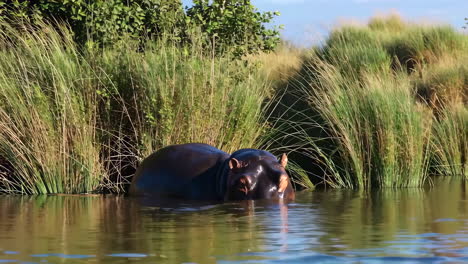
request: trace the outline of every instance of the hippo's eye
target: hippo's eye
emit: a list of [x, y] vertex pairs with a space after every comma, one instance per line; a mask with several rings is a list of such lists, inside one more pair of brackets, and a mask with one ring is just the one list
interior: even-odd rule
[[271, 181], [277, 185], [279, 185], [281, 176], [283, 174], [279, 171], [276, 171], [272, 173], [270, 177]]

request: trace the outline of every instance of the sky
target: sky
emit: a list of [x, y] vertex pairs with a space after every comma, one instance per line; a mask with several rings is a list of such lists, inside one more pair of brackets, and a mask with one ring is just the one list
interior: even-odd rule
[[[257, 7], [260, 11], [279, 11], [281, 15], [275, 18], [275, 24], [281, 24], [285, 27], [282, 31], [282, 37], [298, 45], [307, 46], [316, 44], [323, 40], [329, 30], [339, 25], [350, 23], [364, 23], [370, 18], [377, 15], [385, 15], [396, 13], [400, 15], [406, 20], [427, 23], [441, 23], [450, 24], [461, 31], [465, 22], [464, 18], [468, 16], [468, 0], [252, 0], [252, 4]], [[183, 0], [184, 5], [190, 6], [191, 0]]]

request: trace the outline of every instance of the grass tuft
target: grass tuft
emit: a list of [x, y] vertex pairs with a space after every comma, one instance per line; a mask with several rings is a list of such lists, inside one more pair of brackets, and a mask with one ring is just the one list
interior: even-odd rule
[[431, 156], [432, 160], [431, 164], [434, 170], [438, 175], [458, 177], [468, 179], [468, 163], [467, 159], [468, 155], [468, 110], [467, 106], [457, 105], [455, 106], [444, 109], [440, 120], [434, 125], [433, 132], [434, 135], [431, 142]]
[[468, 38], [451, 27], [435, 25], [427, 26], [407, 23], [398, 16], [372, 18], [367, 26], [346, 26], [333, 30], [324, 45], [308, 52], [301, 70], [279, 89], [282, 98], [278, 104], [281, 110], [274, 114], [272, 119], [274, 135], [268, 138], [277, 138], [277, 145], [291, 152], [291, 157], [308, 175], [311, 181], [300, 181], [311, 186], [320, 184], [337, 188], [357, 188], [366, 189], [388, 187], [414, 187], [424, 185], [431, 172], [448, 175], [466, 175], [466, 120], [465, 116], [468, 90], [466, 60]]
[[207, 143], [229, 152], [245, 147], [255, 147], [258, 138], [264, 130], [263, 114], [264, 102], [271, 92], [269, 83], [257, 68], [228, 57], [213, 57], [211, 52], [202, 47], [200, 39], [194, 34], [191, 46], [182, 46], [165, 38], [147, 42], [143, 50], [140, 44], [129, 41], [118, 43], [111, 48], [98, 49], [89, 45], [82, 49], [76, 46], [69, 31], [65, 28], [56, 28], [46, 24], [33, 28], [28, 26], [14, 27], [2, 21], [0, 36], [0, 66], [0, 191], [12, 193], [86, 193], [96, 191], [123, 192], [128, 184], [138, 162], [152, 152], [167, 145], [191, 142]]
[[333, 175], [334, 185], [341, 187], [370, 189], [374, 187], [402, 187], [419, 186], [425, 181], [428, 157], [425, 147], [430, 136], [430, 125], [425, 124], [424, 112], [415, 105], [408, 78], [401, 75], [393, 76], [378, 75], [371, 73], [353, 78], [342, 74], [333, 66], [324, 65], [320, 71], [319, 82], [311, 85], [305, 92], [309, 95], [310, 106], [315, 109], [320, 117], [318, 123], [327, 134], [331, 144], [325, 147], [315, 143], [318, 139], [305, 135], [305, 139], [310, 143], [319, 159], [324, 161], [328, 172]]
[[97, 188], [102, 178], [107, 177], [99, 157], [100, 149], [96, 132], [96, 96], [93, 90], [92, 72], [88, 65], [81, 63], [81, 58], [69, 32], [63, 27], [60, 32], [48, 27], [33, 29], [18, 30], [2, 23], [0, 35], [1, 46], [8, 46], [0, 52], [0, 155], [13, 170], [7, 175], [0, 175], [0, 191], [34, 194], [41, 193], [60, 193], [89, 192]]

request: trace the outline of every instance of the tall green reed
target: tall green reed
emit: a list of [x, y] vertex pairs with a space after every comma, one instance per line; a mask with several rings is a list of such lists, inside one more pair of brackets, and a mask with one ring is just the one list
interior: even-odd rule
[[431, 156], [432, 160], [431, 164], [437, 175], [459, 177], [468, 179], [468, 110], [467, 106], [457, 105], [447, 108], [443, 111], [439, 121], [434, 124], [433, 133], [434, 135], [431, 141]]
[[340, 173], [340, 178], [356, 187], [366, 188], [377, 187], [402, 187], [419, 186], [425, 181], [428, 158], [426, 146], [430, 133], [430, 124], [425, 124], [427, 120], [424, 111], [414, 104], [414, 98], [411, 92], [409, 79], [402, 76], [364, 74], [363, 80], [355, 79], [344, 79], [328, 68], [321, 76], [321, 87], [312, 90], [311, 101], [324, 119], [331, 135], [334, 139], [343, 166]]
[[309, 60], [311, 70], [315, 75], [314, 79], [299, 84], [302, 96], [307, 98], [308, 105], [315, 113], [301, 118], [300, 125], [293, 119], [283, 121], [282, 126], [296, 126], [296, 132], [289, 134], [304, 145], [295, 149], [308, 157], [308, 162], [316, 163], [322, 171], [311, 172], [322, 177], [321, 181], [328, 186], [339, 188], [355, 188], [370, 189], [376, 187], [413, 187], [422, 185], [427, 178], [428, 156], [427, 143], [430, 137], [431, 116], [423, 107], [416, 105], [409, 78], [403, 73], [395, 75], [390, 74], [362, 73], [358, 75], [342, 74], [340, 69], [317, 58]]
[[[270, 91], [268, 82], [255, 73], [259, 70], [229, 57], [214, 57], [194, 40], [192, 46], [181, 48], [163, 40], [160, 42], [147, 45], [143, 54], [126, 47], [123, 53], [117, 49], [104, 51], [100, 64], [113, 83], [117, 84], [114, 92], [127, 98], [115, 97], [110, 90], [109, 105], [124, 105], [129, 111], [128, 127], [130, 125], [136, 134], [136, 138], [141, 147], [143, 156], [163, 146], [188, 142], [204, 142], [230, 152], [242, 147], [253, 146], [263, 130], [262, 116], [263, 104]], [[120, 106], [112, 110], [112, 114], [121, 112]]]
[[442, 60], [434, 64], [428, 65], [421, 70], [419, 77], [413, 79], [415, 90], [417, 94], [417, 98], [425, 104], [434, 114], [433, 136], [431, 138], [431, 172], [438, 175], [460, 177], [465, 178], [468, 176], [466, 171], [467, 163], [466, 159], [468, 152], [467, 146], [468, 142], [468, 113], [467, 109], [468, 97], [468, 68], [465, 62], [468, 60], [468, 53], [460, 52], [454, 57], [448, 56]]
[[412, 24], [404, 21], [397, 15], [384, 18], [374, 18], [365, 26], [346, 26], [332, 31], [323, 46], [312, 49], [305, 58], [303, 68], [279, 91], [282, 96], [279, 104], [284, 113], [275, 114], [273, 121], [274, 135], [269, 138], [278, 138], [278, 145], [289, 150], [300, 167], [306, 169], [311, 182], [303, 181], [304, 185], [321, 184], [338, 188], [408, 187], [422, 185], [434, 168], [446, 168], [444, 174], [455, 174], [451, 170], [458, 170], [457, 176], [464, 165], [464, 140], [466, 134], [463, 115], [452, 106], [457, 105], [458, 109], [466, 109], [466, 59], [468, 38], [449, 26]]
[[65, 28], [56, 28], [46, 25], [35, 28], [18, 29], [5, 23], [1, 25], [0, 100], [0, 191], [26, 193], [79, 193], [105, 190], [115, 192], [124, 191], [139, 161], [151, 152], [167, 145], [191, 142], [208, 143], [230, 152], [243, 147], [255, 147], [258, 138], [265, 128], [262, 118], [265, 101], [271, 91], [269, 83], [261, 75], [256, 73], [259, 69], [229, 57], [214, 57], [212, 52], [203, 48], [200, 39], [194, 34], [192, 44], [184, 46], [164, 38], [149, 41], [144, 45], [128, 40], [103, 49], [97, 49], [91, 46], [77, 47], [72, 41], [71, 33]]
[[89, 192], [97, 188], [102, 178], [107, 176], [103, 170], [99, 156], [100, 148], [96, 132], [96, 96], [93, 90], [93, 83], [90, 77], [92, 72], [88, 65], [83, 63], [69, 32], [64, 28], [60, 28], [58, 32], [50, 27], [17, 29], [2, 21], [0, 35], [0, 117], [0, 154], [6, 162], [11, 170], [0, 177], [0, 191], [36, 194], [34, 193]]

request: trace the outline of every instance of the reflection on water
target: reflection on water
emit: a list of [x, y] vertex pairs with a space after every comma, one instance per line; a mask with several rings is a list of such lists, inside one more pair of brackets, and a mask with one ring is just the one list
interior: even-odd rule
[[195, 263], [272, 263], [349, 262], [372, 263], [388, 262], [403, 263], [443, 263], [468, 261], [468, 203], [465, 183], [457, 181], [436, 183], [434, 188], [422, 189], [385, 190], [369, 193], [347, 191], [307, 192], [298, 194], [295, 203], [283, 204], [277, 202], [257, 201], [220, 204], [145, 201], [113, 196], [38, 196], [34, 197], [0, 196], [0, 262], [25, 263]]

